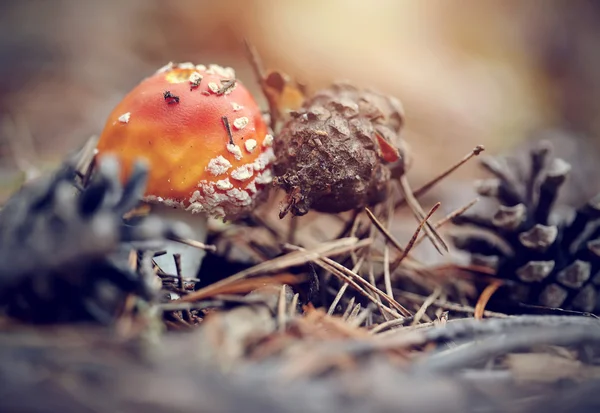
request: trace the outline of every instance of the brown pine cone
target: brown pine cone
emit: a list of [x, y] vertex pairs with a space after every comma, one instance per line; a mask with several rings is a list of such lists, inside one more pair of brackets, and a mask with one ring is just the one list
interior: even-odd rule
[[275, 182], [288, 193], [287, 204], [280, 213], [281, 218], [291, 210], [294, 215], [304, 215], [311, 209], [323, 212], [336, 213], [378, 203], [385, 197], [391, 177], [403, 174], [408, 165], [405, 145], [400, 136], [404, 119], [403, 108], [398, 100], [369, 90], [360, 90], [348, 83], [336, 83], [307, 100], [299, 111], [292, 113], [274, 143], [276, 158], [274, 166]]

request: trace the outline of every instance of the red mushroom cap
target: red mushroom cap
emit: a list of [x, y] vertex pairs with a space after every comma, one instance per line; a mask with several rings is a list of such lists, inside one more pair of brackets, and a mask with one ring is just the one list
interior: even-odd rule
[[252, 207], [260, 191], [272, 181], [270, 165], [274, 157], [271, 146], [273, 138], [270, 134], [259, 107], [250, 93], [235, 77], [233, 69], [212, 65], [208, 67], [186, 63], [177, 65], [171, 63], [144, 80], [121, 101], [110, 115], [98, 143], [99, 156], [110, 153], [117, 156], [123, 164], [123, 174], [127, 177], [136, 159], [145, 158], [151, 166], [145, 200], [179, 207], [194, 212], [205, 212], [210, 215], [228, 217], [237, 216]]

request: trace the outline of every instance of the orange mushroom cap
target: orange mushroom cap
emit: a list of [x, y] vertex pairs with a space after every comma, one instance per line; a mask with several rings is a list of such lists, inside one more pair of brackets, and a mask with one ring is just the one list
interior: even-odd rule
[[98, 143], [98, 155], [111, 154], [117, 156], [123, 165], [123, 175], [128, 176], [136, 159], [145, 158], [151, 167], [145, 200], [152, 203], [161, 203], [195, 212], [205, 212], [212, 216], [234, 217], [253, 207], [261, 190], [272, 181], [270, 166], [274, 156], [271, 146], [273, 138], [270, 134], [259, 107], [250, 93], [235, 77], [234, 69], [211, 65], [207, 67], [190, 63], [178, 64], [170, 63], [140, 83], [119, 103], [109, 116]]

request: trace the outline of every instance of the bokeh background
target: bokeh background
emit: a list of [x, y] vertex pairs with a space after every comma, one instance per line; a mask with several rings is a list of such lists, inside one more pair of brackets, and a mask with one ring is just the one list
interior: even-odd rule
[[[212, 62], [235, 67], [241, 80], [258, 92], [242, 43], [245, 37], [257, 47], [267, 67], [281, 69], [307, 84], [312, 91], [336, 79], [344, 79], [394, 95], [403, 102], [407, 117], [405, 137], [416, 154], [411, 180], [423, 181], [468, 152], [476, 144], [485, 144], [488, 153], [499, 153], [531, 137], [550, 132], [557, 142], [565, 144], [564, 156], [596, 165], [600, 126], [600, 3], [592, 0], [544, 1], [493, 0], [302, 0], [240, 1], [220, 0], [2, 0], [0, 10], [0, 198], [10, 192], [28, 167], [48, 168], [101, 129], [112, 107], [141, 79], [169, 61]], [[475, 162], [459, 172], [440, 191], [461, 191], [463, 181], [480, 173]], [[578, 142], [585, 142], [585, 151]]]

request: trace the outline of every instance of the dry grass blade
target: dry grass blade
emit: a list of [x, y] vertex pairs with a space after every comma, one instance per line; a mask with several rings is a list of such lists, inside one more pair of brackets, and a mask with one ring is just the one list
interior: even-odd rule
[[[477, 145], [473, 150], [457, 163], [448, 169], [419, 188], [413, 191], [413, 195], [417, 198], [421, 197], [430, 190], [436, 185], [472, 158], [478, 155], [485, 150], [484, 145]], [[396, 203], [395, 207], [397, 208], [407, 203], [407, 199], [404, 198]]]
[[[410, 209], [417, 221], [422, 221], [425, 217], [425, 213], [415, 196], [413, 194], [407, 179], [405, 175], [399, 178], [399, 187]], [[436, 230], [432, 227], [430, 223], [426, 222], [424, 228], [425, 233], [440, 254], [444, 255], [444, 253], [449, 251], [448, 247]]]
[[482, 292], [476, 304], [475, 308], [474, 317], [477, 319], [482, 319], [484, 315], [485, 308], [487, 304], [495, 292], [502, 286], [502, 282], [496, 281], [487, 286]]
[[290, 253], [256, 265], [192, 293], [183, 298], [187, 301], [193, 301], [213, 295], [217, 291], [230, 284], [251, 276], [279, 271], [290, 267], [304, 264], [329, 255], [336, 255], [340, 254], [369, 245], [372, 241], [368, 239], [359, 241], [357, 238], [344, 238], [333, 241], [324, 243], [313, 249], [309, 250], [294, 251]]

